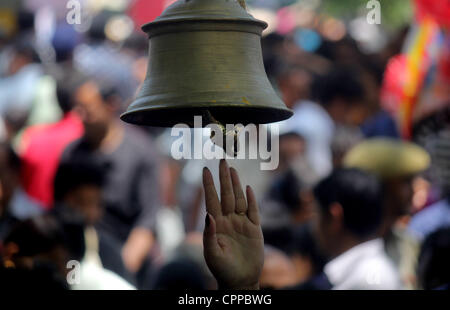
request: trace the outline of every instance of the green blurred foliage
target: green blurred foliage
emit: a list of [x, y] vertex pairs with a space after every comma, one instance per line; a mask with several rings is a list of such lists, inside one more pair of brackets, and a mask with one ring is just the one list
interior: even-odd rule
[[[378, 0], [381, 5], [381, 24], [388, 29], [396, 29], [410, 23], [413, 13], [413, 0]], [[323, 11], [333, 16], [347, 19], [353, 18], [362, 14], [368, 13], [370, 11], [365, 7], [370, 0], [323, 0], [322, 7]], [[308, 0], [300, 0], [304, 2]]]
[[[368, 13], [369, 11], [366, 7], [369, 0], [245, 0], [250, 5], [268, 7], [276, 10], [282, 7], [298, 3], [320, 3], [320, 10], [325, 13], [335, 17], [348, 20]], [[407, 24], [409, 24], [413, 15], [413, 0], [377, 0], [381, 3], [382, 22], [382, 26], [388, 30], [395, 30]], [[442, 0], [434, 0], [438, 2]]]

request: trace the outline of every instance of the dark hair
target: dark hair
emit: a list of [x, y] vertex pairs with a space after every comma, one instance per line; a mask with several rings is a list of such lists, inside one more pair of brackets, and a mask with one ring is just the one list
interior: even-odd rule
[[327, 261], [325, 256], [320, 251], [314, 238], [312, 230], [311, 223], [307, 223], [300, 225], [291, 225], [275, 228], [264, 228], [263, 231], [265, 244], [275, 247], [289, 256], [299, 254], [304, 257], [308, 257], [313, 265], [314, 273], [317, 274], [321, 272]]
[[25, 35], [17, 38], [13, 43], [13, 48], [16, 53], [16, 54], [21, 55], [27, 57], [30, 61], [31, 62], [40, 63], [41, 61], [37, 52], [33, 41], [31, 36], [29, 35]]
[[361, 238], [367, 237], [374, 233], [381, 223], [382, 209], [382, 187], [380, 182], [375, 176], [357, 169], [352, 168], [336, 169], [330, 176], [320, 182], [314, 190], [314, 194], [322, 210], [327, 213], [330, 206], [334, 203], [338, 203], [343, 207], [344, 226], [351, 232]]
[[56, 267], [50, 264], [36, 263], [31, 270], [26, 268], [8, 268], [0, 266], [0, 290], [16, 290], [35, 291], [37, 287], [40, 290], [46, 290], [55, 291], [68, 290], [69, 288], [67, 281], [59, 274]]
[[277, 52], [277, 50], [283, 43], [285, 39], [284, 37], [276, 33], [272, 33], [262, 38], [261, 42], [263, 54], [263, 60], [265, 69], [268, 76], [272, 78], [278, 76], [278, 71], [281, 66], [281, 60]]
[[65, 241], [64, 233], [57, 220], [53, 217], [48, 215], [44, 215], [23, 221], [14, 226], [10, 232], [6, 237], [3, 244], [14, 243], [19, 247], [18, 256], [34, 256], [43, 253], [47, 253], [58, 247], [64, 247]]
[[67, 193], [74, 190], [83, 185], [92, 185], [102, 187], [104, 180], [104, 170], [98, 165], [84, 158], [80, 158], [65, 162], [62, 162], [59, 166], [54, 179], [54, 198], [56, 202], [61, 201]]
[[285, 226], [273, 227], [263, 227], [264, 244], [274, 247], [288, 255], [292, 255], [295, 251], [294, 229], [292, 225], [283, 225]]
[[34, 27], [35, 18], [33, 12], [29, 11], [25, 9], [21, 9], [17, 14], [17, 21], [18, 27], [21, 32], [32, 31]]
[[206, 283], [199, 265], [188, 259], [178, 259], [163, 266], [158, 272], [156, 276], [153, 289], [160, 290], [202, 290], [206, 289]]
[[14, 226], [4, 240], [4, 244], [13, 243], [17, 245], [19, 250], [16, 255], [20, 257], [24, 256], [31, 257], [44, 253], [48, 253], [57, 248], [61, 248], [66, 249], [70, 259], [81, 260], [85, 252], [84, 237], [84, 226], [78, 223], [70, 223], [70, 225], [63, 224], [54, 216], [50, 214], [43, 215], [20, 222]]
[[357, 76], [357, 72], [350, 68], [340, 67], [332, 70], [324, 76], [316, 78], [313, 83], [311, 89], [313, 99], [326, 106], [328, 104], [335, 98], [341, 98], [345, 99], [347, 103], [351, 104], [356, 101], [363, 98], [364, 94], [364, 90], [362, 85]]
[[450, 227], [442, 228], [432, 233], [427, 237], [422, 245], [418, 261], [418, 277], [420, 285], [425, 289], [433, 289], [441, 287], [441, 286], [450, 284], [450, 270], [449, 266], [450, 258]]
[[77, 89], [84, 83], [87, 78], [85, 75], [75, 69], [63, 67], [64, 71], [62, 72], [51, 72], [55, 76], [56, 82], [56, 95], [59, 106], [64, 113], [70, 112], [74, 106], [74, 96]]
[[108, 103], [111, 98], [115, 96], [119, 96], [120, 99], [120, 92], [117, 85], [110, 84], [106, 83], [97, 83], [97, 85], [99, 89], [100, 94], [103, 100]]
[[73, 107], [73, 90], [66, 84], [62, 81], [58, 81], [56, 87], [56, 95], [59, 107], [60, 107], [63, 113], [66, 113], [71, 111]]

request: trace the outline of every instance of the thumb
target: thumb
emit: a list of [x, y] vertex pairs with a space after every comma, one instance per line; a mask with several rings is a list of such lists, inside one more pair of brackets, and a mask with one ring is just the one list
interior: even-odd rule
[[207, 214], [205, 220], [205, 226], [203, 236], [203, 242], [205, 254], [212, 254], [217, 253], [218, 249], [218, 246], [216, 232], [216, 223], [214, 218], [208, 213]]

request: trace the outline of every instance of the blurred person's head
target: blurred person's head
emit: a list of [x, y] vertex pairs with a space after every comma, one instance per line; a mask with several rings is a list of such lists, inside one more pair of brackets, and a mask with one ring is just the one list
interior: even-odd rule
[[24, 67], [29, 64], [36, 62], [39, 62], [39, 58], [33, 45], [33, 43], [28, 36], [24, 36], [18, 38], [13, 44], [11, 58], [9, 62], [8, 73], [9, 75], [13, 75], [20, 71]]
[[450, 270], [449, 266], [450, 258], [450, 227], [446, 227], [438, 230], [428, 236], [423, 243], [421, 249], [418, 262], [418, 268], [417, 273], [420, 286], [424, 289], [438, 289], [445, 285], [447, 290], [449, 289], [450, 283]]
[[306, 142], [304, 138], [298, 134], [293, 132], [289, 132], [279, 136], [279, 150], [280, 162], [279, 167], [282, 168], [287, 167], [298, 158], [302, 156], [305, 152], [306, 146]]
[[25, 8], [21, 8], [17, 13], [17, 24], [19, 33], [24, 34], [33, 32], [35, 23], [35, 13]]
[[318, 215], [315, 227], [315, 233], [320, 249], [326, 255], [333, 257], [337, 256], [358, 244], [372, 239], [380, 226], [382, 213], [382, 186], [375, 176], [357, 169], [337, 169], [329, 176], [320, 182], [314, 190], [315, 197], [317, 202]]
[[76, 71], [70, 68], [65, 68], [66, 70], [60, 76], [56, 78], [56, 96], [58, 104], [63, 114], [70, 112], [74, 109], [76, 103], [75, 96], [78, 90], [82, 83], [83, 76]]
[[356, 63], [361, 63], [365, 55], [362, 52], [358, 46], [357, 41], [348, 35], [337, 41], [324, 40], [319, 48], [316, 53], [328, 59], [334, 63], [343, 66], [352, 66]]
[[72, 25], [70, 25], [64, 22], [65, 23], [58, 24], [55, 29], [51, 42], [55, 52], [55, 59], [57, 63], [68, 62], [72, 61], [73, 56], [73, 52], [76, 46], [79, 41], [79, 35]]
[[293, 170], [288, 170], [276, 179], [269, 190], [269, 194], [268, 199], [275, 201], [283, 206], [289, 213], [292, 223], [302, 223], [310, 219], [313, 214], [313, 196], [309, 187], [305, 186]]
[[271, 77], [275, 77], [280, 69], [281, 62], [280, 55], [283, 49], [283, 45], [285, 41], [285, 37], [275, 32], [273, 32], [263, 37], [261, 41], [263, 56], [264, 66], [268, 76]]
[[102, 214], [101, 200], [102, 194], [101, 190], [104, 180], [102, 169], [98, 166], [85, 160], [72, 160], [74, 161], [61, 163], [54, 178], [54, 196], [55, 202], [69, 208], [81, 217], [85, 224], [92, 225], [96, 223], [100, 218]]
[[418, 145], [400, 140], [388, 138], [374, 138], [363, 141], [351, 149], [345, 156], [343, 163], [345, 167], [351, 167], [360, 169], [371, 173], [378, 176], [383, 185], [384, 197], [384, 229], [388, 229], [400, 216], [407, 215], [411, 211], [413, 192], [413, 179], [419, 173], [424, 171], [429, 166], [430, 158], [426, 151]]
[[295, 270], [295, 266], [286, 254], [279, 250], [273, 247], [265, 245], [264, 254], [264, 263], [261, 275], [259, 281], [261, 289], [280, 289], [286, 287], [291, 286], [297, 283], [297, 280]]
[[76, 109], [83, 122], [85, 131], [85, 136], [86, 140], [94, 145], [99, 144], [113, 126], [119, 124], [117, 115], [120, 108], [120, 96], [119, 96], [116, 88], [108, 85], [102, 85], [93, 80], [89, 80], [78, 88], [75, 95], [76, 105]]
[[0, 216], [6, 211], [16, 188], [20, 185], [20, 175], [21, 163], [20, 159], [9, 144], [5, 143], [0, 143]]
[[56, 90], [56, 95], [59, 107], [60, 107], [63, 114], [65, 114], [69, 112], [73, 109], [74, 105], [74, 101], [72, 97], [73, 93], [68, 85], [65, 85], [63, 81], [57, 81]]
[[279, 73], [277, 77], [278, 87], [281, 93], [282, 98], [288, 108], [293, 108], [297, 101], [307, 99], [311, 96], [309, 94], [312, 81], [312, 77], [311, 73], [301, 67], [285, 64]]
[[313, 99], [320, 103], [327, 111], [332, 119], [337, 123], [351, 125], [358, 125], [359, 120], [355, 116], [363, 105], [364, 91], [363, 87], [356, 72], [350, 68], [335, 68], [324, 76], [319, 77], [313, 82], [312, 89], [312, 95]]
[[154, 289], [161, 290], [202, 290], [206, 289], [206, 281], [203, 276], [203, 272], [200, 266], [199, 266], [194, 262], [188, 259], [179, 259], [168, 263], [161, 268], [157, 273], [154, 285]]
[[171, 262], [190, 262], [194, 264], [199, 268], [201, 272], [199, 276], [203, 278], [207, 290], [208, 289], [217, 289], [217, 282], [214, 278], [208, 267], [204, 258], [203, 251], [203, 234], [200, 232], [193, 231], [186, 234], [184, 241], [179, 244], [173, 251], [169, 256]]
[[47, 67], [46, 70], [49, 75], [52, 76], [55, 81], [55, 95], [59, 106], [63, 114], [70, 112], [74, 109], [77, 102], [76, 99], [76, 95], [78, 90], [85, 82], [87, 78], [85, 75], [75, 68], [70, 64], [59, 64]]
[[41, 266], [47, 266], [52, 269], [64, 279], [68, 271], [66, 267], [67, 262], [71, 259], [80, 259], [80, 257], [73, 257], [67, 247], [67, 239], [64, 231], [56, 219], [48, 215], [44, 215], [21, 222], [14, 226], [10, 232], [5, 238], [3, 248], [3, 259], [4, 263], [7, 267], [27, 270], [32, 270]]

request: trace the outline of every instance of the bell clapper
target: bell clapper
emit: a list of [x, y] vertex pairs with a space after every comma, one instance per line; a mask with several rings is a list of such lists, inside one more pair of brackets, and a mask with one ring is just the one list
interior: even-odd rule
[[[227, 130], [226, 126], [221, 123], [221, 122], [214, 118], [209, 110], [206, 110], [203, 114], [204, 119], [206, 120], [208, 124], [214, 123], [215, 124], [219, 127], [222, 133], [223, 145], [222, 147], [225, 151], [227, 154], [227, 144], [226, 142], [228, 137], [232, 136], [233, 138], [233, 147], [234, 145], [233, 155], [236, 156], [238, 152], [238, 138], [240, 129], [236, 128], [234, 128], [231, 130]], [[213, 138], [215, 137], [215, 133], [216, 132], [212, 131], [210, 137], [214, 144], [215, 143]]]

